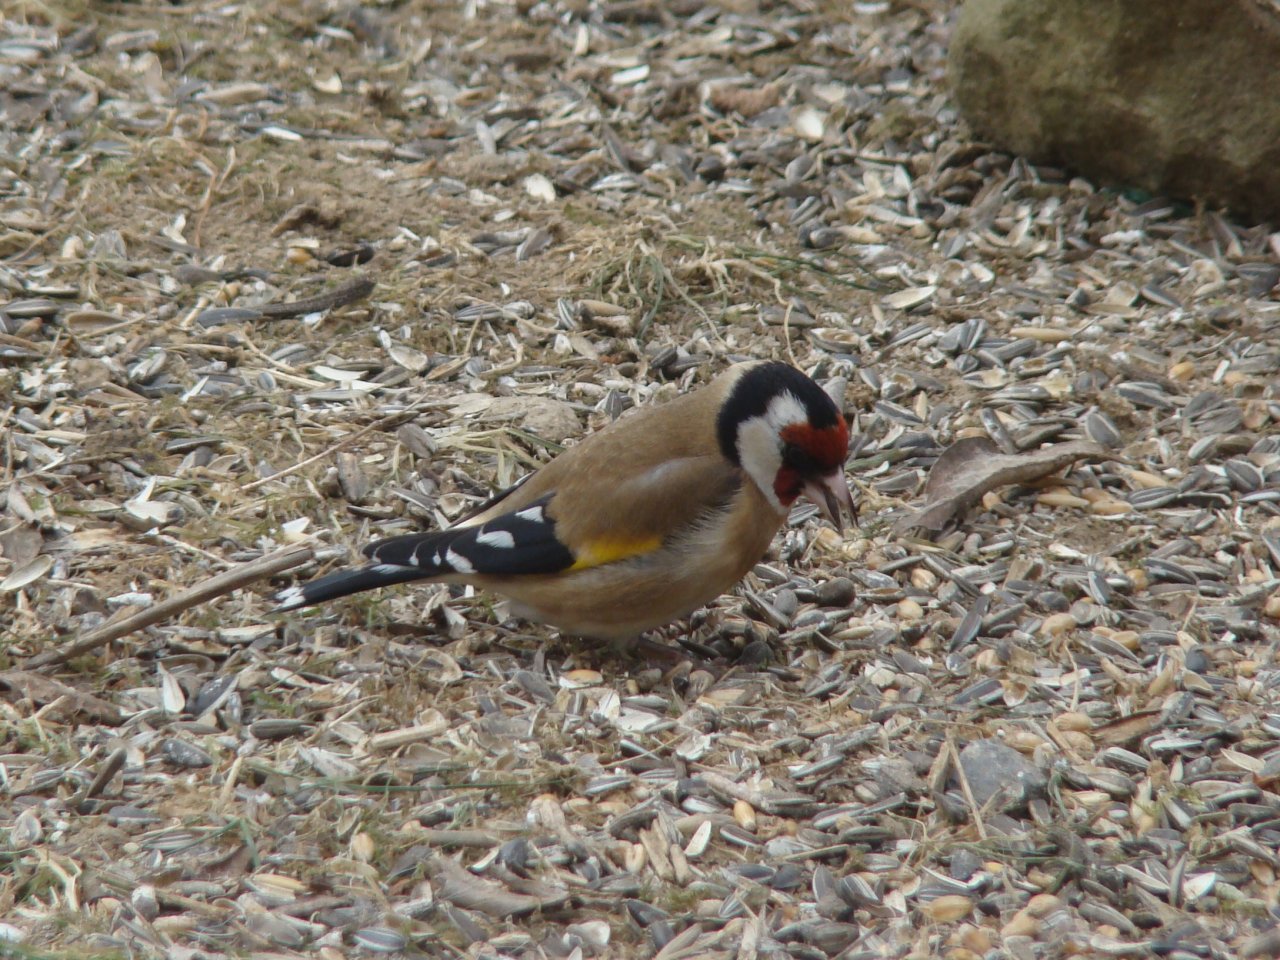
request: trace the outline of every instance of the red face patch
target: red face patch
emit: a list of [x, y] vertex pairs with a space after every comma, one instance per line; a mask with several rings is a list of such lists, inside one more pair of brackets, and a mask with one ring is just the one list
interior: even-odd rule
[[789, 507], [799, 496], [802, 491], [804, 482], [799, 473], [789, 467], [783, 466], [777, 472], [773, 486], [775, 495], [780, 503], [785, 507]]
[[793, 424], [782, 429], [780, 435], [784, 443], [791, 444], [801, 449], [821, 467], [826, 471], [835, 470], [842, 466], [848, 453], [848, 441], [849, 437], [847, 425], [841, 417], [833, 426], [825, 428], [815, 428], [808, 424]]

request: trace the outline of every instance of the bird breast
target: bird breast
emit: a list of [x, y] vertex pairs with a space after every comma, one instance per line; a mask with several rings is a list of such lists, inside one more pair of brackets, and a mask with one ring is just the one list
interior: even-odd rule
[[754, 483], [745, 482], [718, 515], [709, 515], [679, 538], [655, 551], [621, 561], [555, 575], [500, 579], [468, 578], [474, 585], [512, 599], [515, 615], [549, 624], [571, 634], [609, 640], [626, 639], [684, 617], [732, 588], [763, 557], [786, 516], [769, 504]]

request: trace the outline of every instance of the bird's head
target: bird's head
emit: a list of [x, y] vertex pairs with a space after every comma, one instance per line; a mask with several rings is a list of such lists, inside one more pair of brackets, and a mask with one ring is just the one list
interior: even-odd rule
[[809, 377], [785, 363], [767, 362], [745, 365], [735, 375], [717, 421], [718, 442], [724, 455], [744, 470], [778, 511], [784, 512], [804, 493], [837, 528], [842, 530], [841, 509], [855, 513], [843, 467], [848, 451], [849, 433], [843, 415], [831, 397]]

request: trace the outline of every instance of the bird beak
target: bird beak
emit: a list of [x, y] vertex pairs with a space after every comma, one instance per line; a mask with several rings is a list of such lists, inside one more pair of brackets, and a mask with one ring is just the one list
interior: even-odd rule
[[832, 523], [839, 532], [843, 533], [842, 508], [856, 520], [857, 514], [843, 468], [828, 475], [805, 482], [802, 493], [815, 503], [824, 517]]

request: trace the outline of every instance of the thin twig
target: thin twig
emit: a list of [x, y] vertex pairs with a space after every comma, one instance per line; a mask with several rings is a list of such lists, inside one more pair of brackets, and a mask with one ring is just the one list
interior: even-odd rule
[[99, 767], [92, 782], [82, 793], [75, 796], [71, 802], [72, 809], [80, 809], [85, 802], [96, 797], [104, 791], [115, 775], [124, 767], [127, 757], [127, 752], [125, 748], [121, 747], [114, 750]]
[[242, 492], [250, 492], [268, 483], [285, 477], [342, 449], [351, 443], [374, 431], [388, 427], [409, 420], [426, 405], [427, 401], [423, 399], [399, 412], [384, 416], [336, 442], [323, 450], [275, 473], [247, 484], [242, 488]]
[[951, 755], [951, 759], [962, 793], [970, 810], [979, 838], [984, 841], [989, 838], [982, 817], [982, 810], [977, 803], [960, 760], [959, 752], [953, 738], [948, 734], [947, 745]]
[[0, 478], [6, 485], [11, 481], [15, 459], [13, 449], [13, 431], [4, 430], [15, 409], [13, 406], [7, 406], [0, 414], [0, 430], [4, 431], [6, 446], [6, 454], [3, 472], [0, 472]]
[[239, 778], [244, 757], [242, 755], [236, 757], [218, 794], [218, 800], [213, 809], [220, 811], [228, 810], [235, 795], [235, 791]]
[[375, 287], [374, 281], [368, 277], [360, 276], [346, 282], [324, 293], [290, 302], [265, 304], [257, 308], [264, 318], [279, 319], [290, 318], [312, 313], [319, 313], [340, 306], [344, 306], [367, 297]]
[[126, 635], [169, 618], [181, 612], [258, 580], [307, 563], [314, 557], [314, 549], [307, 545], [297, 545], [284, 548], [221, 573], [153, 606], [118, 621], [105, 624], [67, 645], [35, 656], [24, 665], [24, 669], [31, 670], [62, 663], [98, 648]]
[[784, 343], [789, 360], [794, 367], [801, 367], [795, 355], [791, 339], [790, 320], [793, 309], [793, 302], [788, 302], [785, 307], [783, 317], [783, 327]]

